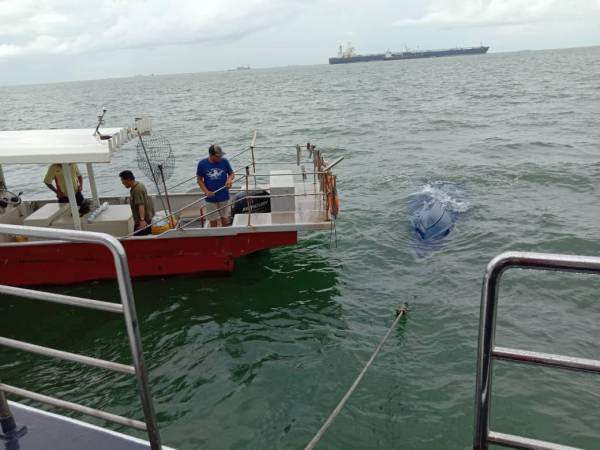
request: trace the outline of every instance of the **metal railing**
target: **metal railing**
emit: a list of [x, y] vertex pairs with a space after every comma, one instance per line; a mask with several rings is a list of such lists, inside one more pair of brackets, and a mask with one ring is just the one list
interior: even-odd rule
[[[107, 234], [92, 232], [31, 227], [0, 224], [0, 234], [18, 235], [62, 241], [102, 245], [112, 253], [114, 261], [121, 302], [120, 304], [9, 286], [0, 285], [0, 294], [8, 295], [123, 314], [133, 361], [132, 366], [37, 345], [0, 336], [0, 345], [14, 349], [135, 376], [139, 395], [145, 420], [143, 422], [23, 389], [0, 382], [0, 394], [5, 393], [66, 409], [147, 432], [151, 450], [158, 450], [162, 448], [158, 426], [144, 361], [139, 327], [134, 300], [133, 292], [125, 250], [117, 239]], [[4, 409], [9, 408], [4, 401]], [[6, 433], [11, 430], [2, 430]]]
[[[267, 195], [247, 195], [244, 197], [230, 201], [228, 205], [219, 208], [210, 213], [204, 213], [197, 217], [188, 221], [184, 224], [180, 225], [179, 229], [184, 230], [196, 222], [205, 220], [210, 216], [214, 215], [214, 213], [219, 212], [232, 207], [238, 203], [245, 202], [252, 200], [257, 200], [277, 198], [284, 198], [303, 197], [312, 196], [321, 197], [323, 193], [303, 193], [301, 194], [289, 194], [273, 195], [269, 194]], [[250, 205], [248, 211], [248, 226], [250, 226], [252, 214], [252, 205]]]
[[507, 252], [496, 257], [488, 265], [484, 276], [481, 301], [476, 390], [475, 397], [475, 420], [473, 450], [487, 450], [489, 444], [493, 444], [521, 449], [550, 450], [575, 450], [574, 448], [543, 441], [491, 431], [489, 420], [491, 408], [493, 360], [502, 360], [600, 374], [600, 361], [596, 360], [515, 349], [495, 346], [495, 338], [498, 292], [498, 286], [502, 275], [508, 268], [520, 268], [540, 270], [587, 273], [600, 274], [600, 258], [596, 257], [518, 252]]
[[[302, 165], [302, 171], [298, 173], [293, 172], [285, 175], [299, 177], [306, 181], [309, 175], [313, 175], [313, 185], [319, 184], [318, 192], [314, 193], [272, 195], [256, 197], [249, 194], [250, 186], [250, 179], [254, 178], [254, 188], [257, 189], [257, 178], [272, 177], [272, 173], [256, 173], [256, 166], [261, 163], [256, 161], [254, 149], [259, 148], [255, 144], [258, 133], [254, 132], [251, 144], [230, 158], [231, 161], [249, 151], [251, 152], [251, 159], [245, 166], [245, 172], [235, 180], [239, 182], [243, 180], [246, 185], [239, 190], [247, 195], [242, 199], [233, 201], [227, 206], [222, 207], [210, 213], [204, 213], [184, 224], [178, 223], [176, 230], [183, 230], [198, 222], [202, 223], [210, 216], [228, 208], [237, 202], [244, 201], [248, 202], [248, 220], [247, 225], [251, 226], [252, 210], [251, 200], [258, 198], [266, 198], [285, 197], [320, 196], [326, 197], [327, 193], [323, 190], [323, 176], [331, 172], [332, 168], [344, 160], [344, 156], [339, 157], [334, 161], [326, 165], [325, 159], [315, 145], [307, 144], [306, 149], [309, 155], [309, 160], [313, 165], [313, 170], [308, 173]], [[207, 195], [200, 195], [199, 198], [170, 213], [170, 217], [175, 217], [182, 212], [206, 200]], [[280, 146], [272, 148], [294, 148], [296, 152], [296, 164], [300, 167], [302, 160], [301, 156], [304, 148], [297, 144], [292, 146]], [[121, 239], [131, 237], [162, 222], [164, 218], [160, 218], [148, 224], [143, 228], [121, 237]], [[170, 187], [170, 191], [195, 179], [197, 177], [192, 177]], [[227, 188], [225, 186], [213, 192], [216, 193]]]

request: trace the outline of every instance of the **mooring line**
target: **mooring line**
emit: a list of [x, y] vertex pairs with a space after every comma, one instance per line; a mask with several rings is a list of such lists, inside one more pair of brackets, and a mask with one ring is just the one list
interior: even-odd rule
[[348, 400], [364, 377], [367, 371], [381, 350], [383, 346], [402, 317], [408, 312], [408, 306], [406, 303], [396, 308], [396, 317], [385, 335], [349, 389], [345, 394], [319, 430], [310, 442], [306, 445], [305, 450], [313, 450], [319, 442], [325, 433], [332, 424], [341, 411]]

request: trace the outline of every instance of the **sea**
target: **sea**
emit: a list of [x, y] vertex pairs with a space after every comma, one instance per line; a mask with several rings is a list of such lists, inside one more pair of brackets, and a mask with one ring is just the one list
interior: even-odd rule
[[[0, 87], [0, 130], [43, 128], [94, 128], [97, 114], [106, 106], [106, 127], [126, 126], [136, 117], [152, 118], [155, 132], [169, 139], [177, 165], [169, 184], [194, 177], [196, 163], [215, 142], [231, 155], [248, 145], [257, 129], [257, 159], [295, 162], [294, 144], [315, 143], [329, 159], [346, 158], [336, 168], [342, 208], [336, 223], [337, 238], [331, 231], [304, 233], [298, 245], [266, 251], [240, 259], [232, 275], [190, 276], [135, 281], [134, 288], [145, 353], [164, 444], [180, 449], [301, 449], [306, 445], [347, 390], [391, 324], [397, 306], [408, 302], [409, 308], [352, 397], [320, 443], [322, 449], [472, 449], [477, 340], [482, 276], [489, 261], [499, 253], [512, 250], [600, 256], [600, 47], [329, 66], [323, 65], [124, 78], [39, 85]], [[600, 359], [600, 278], [590, 275], [511, 270], [501, 280], [496, 343], [503, 346]], [[494, 365], [492, 430], [593, 449], [600, 448], [600, 387], [594, 375], [498, 362]], [[76, 310], [70, 307], [0, 297], [1, 335], [125, 363], [130, 361], [123, 321], [107, 313]], [[143, 417], [131, 378], [1, 349], [0, 376], [3, 382], [138, 418]], [[427, 252], [415, 252], [407, 204], [413, 194], [430, 192], [439, 182], [460, 184], [463, 196], [451, 205], [460, 212], [458, 221], [441, 246]], [[5, 166], [7, 185], [27, 198], [51, 198], [42, 182], [45, 166]], [[134, 143], [116, 152], [111, 163], [97, 166], [101, 193], [127, 195], [116, 176], [122, 169], [138, 170]], [[100, 282], [57, 288], [51, 291], [106, 300], [119, 298], [114, 283]], [[194, 190], [193, 182], [180, 188]]]

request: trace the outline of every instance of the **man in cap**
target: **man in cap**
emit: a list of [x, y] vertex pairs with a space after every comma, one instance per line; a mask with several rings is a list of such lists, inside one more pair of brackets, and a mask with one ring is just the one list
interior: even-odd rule
[[211, 227], [215, 227], [219, 226], [219, 219], [222, 226], [228, 226], [230, 223], [231, 209], [229, 192], [234, 180], [235, 174], [229, 162], [224, 156], [225, 154], [219, 145], [211, 145], [209, 148], [209, 156], [198, 163], [197, 170], [197, 183], [206, 196], [206, 213]]

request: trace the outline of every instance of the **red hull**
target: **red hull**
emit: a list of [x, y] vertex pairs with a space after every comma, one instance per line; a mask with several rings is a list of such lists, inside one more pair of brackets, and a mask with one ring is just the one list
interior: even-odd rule
[[[297, 243], [297, 232], [276, 232], [252, 233], [229, 236], [192, 237], [163, 239], [127, 240], [121, 241], [127, 253], [131, 277], [163, 276], [207, 272], [231, 272], [234, 268], [235, 259], [260, 250]], [[20, 286], [70, 284], [94, 280], [115, 278], [114, 262], [109, 250], [99, 245], [66, 243], [54, 244], [28, 244], [0, 248], [0, 284]]]

